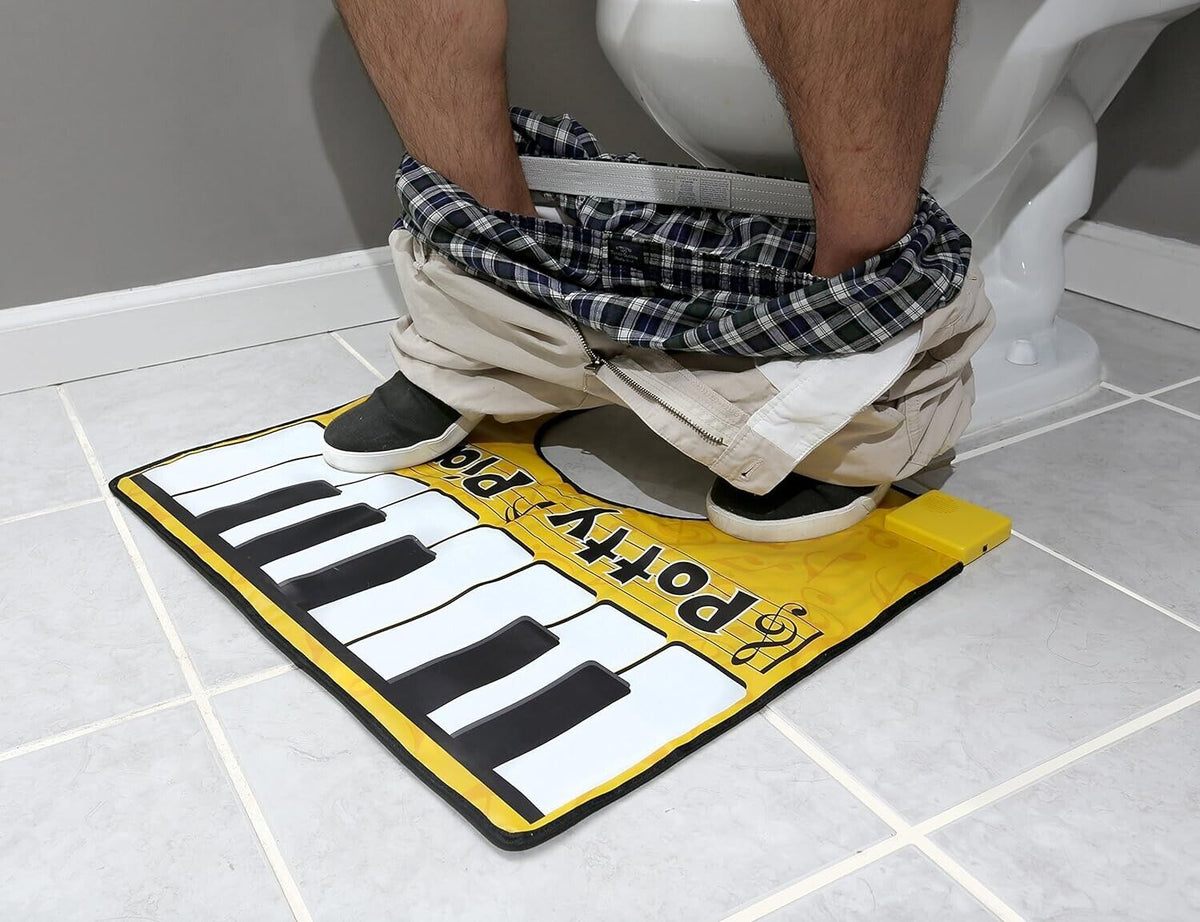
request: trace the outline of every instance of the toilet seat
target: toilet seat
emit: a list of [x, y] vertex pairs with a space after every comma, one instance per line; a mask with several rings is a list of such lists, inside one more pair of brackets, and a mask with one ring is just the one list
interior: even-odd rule
[[[977, 430], [1065, 402], [1100, 384], [1100, 352], [1088, 333], [1056, 317], [1064, 289], [1063, 233], [1089, 209], [1094, 182], [1097, 145], [1095, 123], [1160, 30], [1200, 5], [1192, 0], [961, 0], [948, 83], [923, 183], [971, 237], [997, 316], [997, 330], [974, 359], [978, 394], [972, 428]], [[705, 165], [776, 175], [794, 173], [798, 162], [787, 117], [740, 21], [735, 0], [597, 0], [597, 29], [603, 51], [638, 102], [682, 148]]]

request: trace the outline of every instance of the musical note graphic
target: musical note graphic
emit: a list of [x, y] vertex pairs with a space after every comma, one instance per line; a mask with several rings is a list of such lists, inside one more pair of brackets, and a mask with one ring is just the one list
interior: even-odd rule
[[[761, 653], [768, 661], [765, 666], [758, 667], [760, 672], [765, 673], [798, 651], [821, 635], [820, 630], [805, 634], [798, 644], [791, 646], [802, 633], [794, 619], [802, 619], [808, 613], [803, 606], [793, 601], [780, 606], [776, 611], [759, 615], [754, 622], [754, 628], [762, 635], [760, 640], [747, 642], [732, 654], [731, 662], [735, 665], [744, 665], [750, 663]], [[772, 655], [771, 650], [779, 650], [783, 655]]]

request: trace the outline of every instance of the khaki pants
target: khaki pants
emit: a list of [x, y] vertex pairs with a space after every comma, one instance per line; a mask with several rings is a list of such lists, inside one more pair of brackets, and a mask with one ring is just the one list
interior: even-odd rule
[[671, 444], [740, 488], [759, 495], [768, 492], [792, 470], [823, 481], [851, 485], [872, 485], [900, 480], [924, 468], [936, 456], [952, 448], [969, 421], [974, 388], [969, 360], [991, 330], [995, 320], [977, 269], [972, 268], [958, 297], [872, 353], [798, 360], [761, 360], [690, 353], [670, 353], [625, 346], [597, 331], [577, 325], [563, 315], [528, 302], [468, 274], [403, 231], [396, 230], [389, 241], [409, 313], [394, 326], [391, 345], [400, 368], [411, 381], [465, 414], [489, 415], [507, 421], [610, 404], [626, 406]]

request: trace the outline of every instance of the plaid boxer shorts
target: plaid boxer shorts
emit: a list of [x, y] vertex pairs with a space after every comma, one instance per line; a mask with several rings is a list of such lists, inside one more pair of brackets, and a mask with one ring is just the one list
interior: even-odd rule
[[[885, 251], [829, 279], [811, 274], [817, 236], [812, 220], [585, 195], [555, 194], [562, 222], [490, 209], [428, 166], [406, 156], [395, 181], [403, 210], [397, 224], [468, 272], [513, 293], [560, 312], [623, 343], [651, 349], [768, 358], [799, 358], [871, 351], [955, 297], [963, 286], [970, 260], [970, 239], [923, 189], [910, 231]], [[511, 113], [516, 148], [522, 156], [646, 164], [636, 154], [606, 154], [594, 136], [570, 116], [548, 117], [515, 107]]]

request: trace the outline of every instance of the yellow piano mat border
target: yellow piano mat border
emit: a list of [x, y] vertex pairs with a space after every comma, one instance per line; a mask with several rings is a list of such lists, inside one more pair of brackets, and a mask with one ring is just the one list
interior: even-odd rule
[[[723, 667], [747, 687], [747, 696], [603, 784], [530, 823], [464, 767], [241, 572], [195, 534], [133, 479], [137, 474], [188, 455], [247, 440], [306, 421], [324, 424], [360, 401], [330, 411], [181, 452], [112, 479], [109, 488], [248, 616], [290, 659], [323, 684], [423, 780], [499, 847], [515, 851], [539, 844], [668, 768], [682, 757], [749, 716], [814, 669], [875, 631], [901, 610], [960, 572], [962, 564], [936, 551], [884, 532], [879, 520], [869, 526], [883, 556], [902, 548], [907, 559], [902, 577], [872, 588], [878, 604], [867, 602], [848, 620], [832, 614], [822, 622], [823, 637], [776, 675]], [[739, 577], [726, 585], [750, 584], [764, 600], [795, 595], [794, 581], [779, 561], [796, 556], [798, 545], [754, 545], [732, 540], [701, 520], [678, 519], [624, 507], [580, 492], [543, 458], [539, 448], [537, 422], [504, 426], [486, 424], [468, 443], [534, 475], [536, 489], [578, 499], [580, 506], [620, 508], [620, 525], [643, 532], [663, 546], [678, 548], [679, 535], [712, 532], [703, 539], [722, 551], [716, 558]], [[683, 642], [712, 662], [712, 650], [697, 644], [681, 626], [665, 632], [670, 640]], [[487, 514], [488, 504], [474, 496], [455, 496], [478, 513]], [[871, 561], [849, 579], [871, 580]], [[429, 464], [411, 471], [418, 478], [430, 482]], [[894, 492], [884, 505], [893, 508], [906, 500]], [[552, 549], [538, 556], [559, 566]], [[803, 543], [806, 550], [826, 539]], [[583, 580], [594, 588], [600, 583], [593, 578]]]

